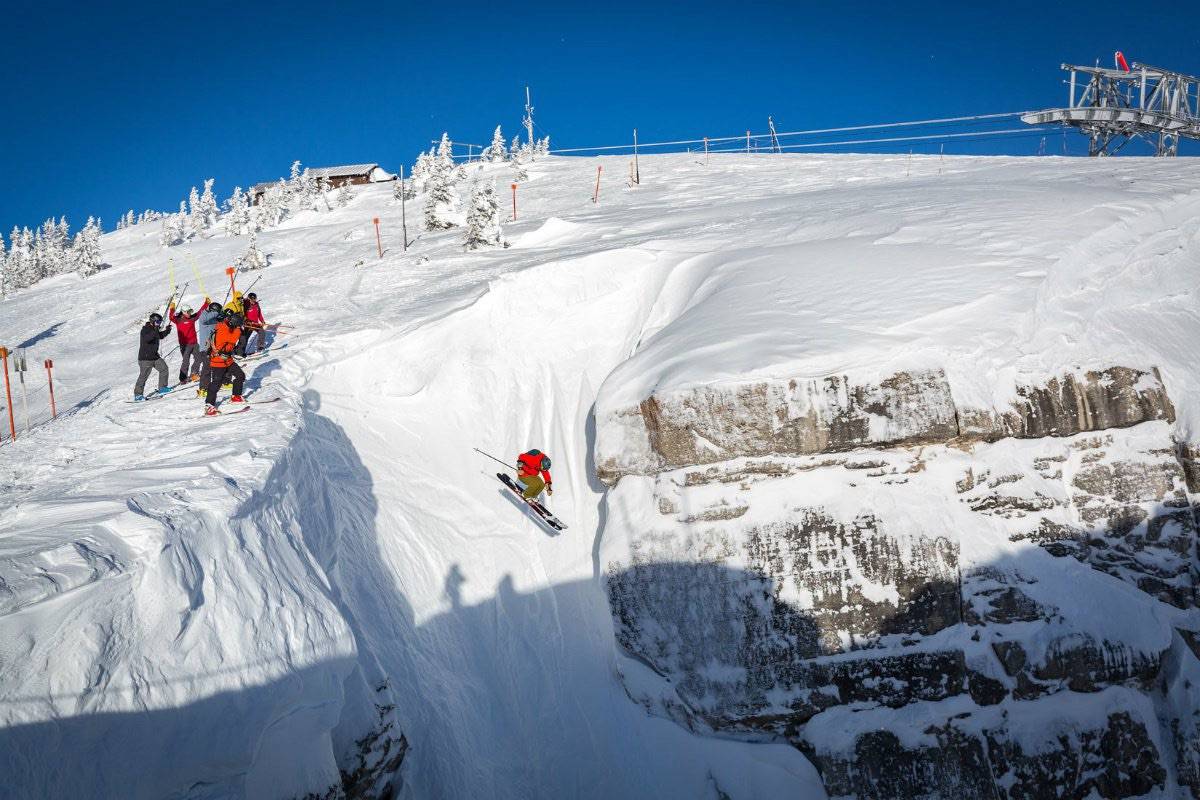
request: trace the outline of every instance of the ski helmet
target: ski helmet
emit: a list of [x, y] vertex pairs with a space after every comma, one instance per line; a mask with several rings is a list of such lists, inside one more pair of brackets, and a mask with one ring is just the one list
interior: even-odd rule
[[185, 316], [192, 316], [194, 312], [192, 308], [190, 307], [186, 307], [183, 312]]
[[230, 327], [239, 327], [242, 323], [242, 317], [236, 313], [226, 314], [225, 321]]
[[257, 301], [257, 297], [256, 293], [252, 292], [251, 292], [245, 296], [248, 300]]
[[214, 301], [207, 306], [207, 311], [212, 312], [216, 311], [217, 312], [221, 311], [222, 309], [221, 305]]
[[161, 325], [163, 318], [159, 313], [155, 312], [149, 315], [148, 321], [156, 325]]
[[551, 460], [548, 456], [542, 455], [541, 468], [544, 470], [549, 470], [551, 467]]

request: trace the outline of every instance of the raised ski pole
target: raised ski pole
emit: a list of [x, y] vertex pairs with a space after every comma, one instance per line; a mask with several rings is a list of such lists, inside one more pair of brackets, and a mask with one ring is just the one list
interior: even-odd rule
[[230, 285], [226, 295], [225, 300], [222, 304], [223, 306], [228, 302], [235, 285], [234, 281], [237, 268], [232, 266], [225, 269], [225, 274], [229, 276], [230, 281]]
[[243, 293], [244, 296], [249, 293], [261, 278], [263, 276], [259, 275], [255, 279], [246, 289]]
[[52, 418], [56, 420], [56, 410], [54, 390], [52, 374], [53, 361], [49, 359], [44, 361], [44, 366], [47, 372], [50, 404], [52, 413]]
[[477, 452], [500, 464], [513, 471], [516, 471], [516, 467], [513, 466], [481, 450], [477, 448], [472, 448]]
[[194, 258], [191, 253], [188, 253], [188, 259], [194, 275], [197, 279], [198, 285], [202, 292], [204, 293], [205, 297], [209, 297], [198, 268], [198, 266]]
[[3, 365], [5, 388], [6, 392], [8, 413], [10, 424], [11, 439], [15, 440], [17, 437], [16, 433], [11, 390], [10, 381], [8, 370], [8, 358], [10, 351], [0, 345], [0, 361]]

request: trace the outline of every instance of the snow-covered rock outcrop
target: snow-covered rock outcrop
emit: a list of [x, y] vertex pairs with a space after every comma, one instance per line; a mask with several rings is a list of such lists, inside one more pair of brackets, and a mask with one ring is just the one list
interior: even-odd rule
[[[1191, 195], [1133, 204], [1138, 213], [1056, 247], [1060, 233], [996, 187], [992, 209], [929, 183], [912, 189], [923, 221], [894, 212], [902, 232], [876, 238], [877, 247], [783, 246], [698, 267], [635, 355], [611, 374], [597, 401], [596, 473], [610, 488], [601, 554], [619, 642], [661, 679], [630, 681], [631, 692], [650, 710], [701, 731], [787, 739], [810, 756], [832, 798], [1072, 797], [1200, 796], [1196, 641], [1200, 579], [1196, 496], [1197, 382], [1179, 337], [1196, 343], [1200, 316], [1180, 309], [1168, 325], [1134, 325], [1157, 285], [1196, 286], [1183, 265], [1200, 255], [1196, 236], [1155, 227], [1199, 209]], [[1043, 280], [1022, 309], [1010, 287], [953, 284], [937, 242], [951, 240], [956, 259]], [[869, 231], [890, 213], [873, 207], [844, 222]], [[987, 215], [1006, 236], [956, 236]], [[1077, 195], [1071, 208], [1086, 220], [1104, 213]], [[813, 279], [802, 258], [822, 259], [829, 278]], [[907, 247], [903, 263], [890, 274], [896, 241]], [[844, 325], [842, 339], [825, 329], [831, 317]], [[956, 302], [924, 310], [950, 291]]]

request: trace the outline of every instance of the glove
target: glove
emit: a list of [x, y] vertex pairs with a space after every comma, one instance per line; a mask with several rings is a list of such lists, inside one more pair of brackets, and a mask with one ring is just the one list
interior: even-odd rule
[[546, 486], [546, 491], [548, 495], [553, 495], [553, 490], [552, 485], [547, 484], [549, 485]]

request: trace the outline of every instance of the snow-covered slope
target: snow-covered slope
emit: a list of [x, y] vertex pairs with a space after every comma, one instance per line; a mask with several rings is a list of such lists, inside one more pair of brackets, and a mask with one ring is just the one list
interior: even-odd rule
[[[212, 292], [245, 240], [218, 236], [164, 252], [153, 224], [106, 235], [102, 247], [113, 268], [87, 280], [61, 276], [0, 302], [0, 343], [54, 360], [60, 418], [0, 447], [0, 766], [19, 796], [294, 797], [339, 787], [351, 796], [470, 797], [811, 797], [863, 793], [861, 777], [888, 759], [864, 732], [890, 731], [909, 752], [972, 759], [942, 740], [985, 732], [1014, 759], [1048, 751], [1043, 726], [1002, 723], [1009, 715], [1064, 719], [1063, 735], [1084, 742], [1116, 713], [1143, 727], [1120, 741], [1155, 747], [1150, 789], [1170, 797], [1200, 760], [1170, 739], [1195, 731], [1196, 659], [1183, 632], [1200, 630], [1195, 608], [1195, 525], [1188, 516], [1152, 525], [1185, 492], [1183, 472], [1200, 437], [1200, 395], [1190, 358], [1200, 340], [1196, 272], [1200, 173], [1183, 160], [915, 159], [880, 157], [727, 156], [706, 166], [682, 154], [642, 159], [643, 185], [606, 184], [592, 205], [593, 161], [548, 158], [531, 168], [506, 250], [463, 253], [460, 233], [425, 234], [404, 254], [389, 187], [363, 187], [347, 209], [304, 213], [259, 237], [272, 262], [257, 287], [269, 320], [293, 324], [285, 345], [247, 367], [251, 388], [282, 400], [214, 423], [190, 395], [130, 406], [138, 320], [167, 294], [167, 256], [183, 282], [191, 252]], [[556, 462], [554, 511], [571, 527], [552, 537], [509, 498], [475, 446], [508, 460], [534, 446]], [[1057, 559], [1023, 522], [1078, 525], [1080, 507], [1143, 511], [1123, 541]], [[1123, 665], [1084, 687], [1073, 673], [1044, 689], [1071, 636]], [[1003, 673], [992, 638], [1021, 646], [1030, 677]], [[385, 257], [376, 259], [371, 217], [382, 217]], [[821, 698], [819, 687], [850, 683], [865, 689]], [[966, 732], [929, 733], [961, 714]], [[1162, 480], [1122, 479], [1129, 463]], [[917, 692], [898, 686], [901, 662]], [[848, 580], [827, 577], [829, 558]]]

